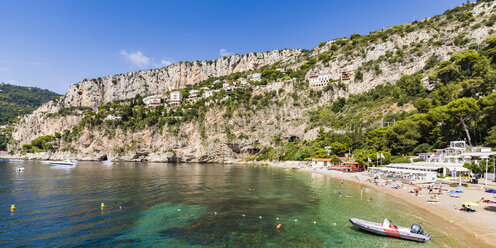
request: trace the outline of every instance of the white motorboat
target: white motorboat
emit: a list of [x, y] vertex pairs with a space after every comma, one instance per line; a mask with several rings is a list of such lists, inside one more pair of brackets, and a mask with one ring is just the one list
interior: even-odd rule
[[104, 160], [100, 162], [107, 165], [112, 165], [113, 163], [113, 161], [109, 159], [110, 160]]
[[52, 161], [51, 160], [50, 165], [61, 165], [74, 166], [78, 165], [78, 161], [76, 160], [66, 160], [64, 161]]
[[16, 170], [18, 172], [23, 172], [25, 168], [23, 167], [17, 167]]
[[423, 231], [422, 227], [420, 225], [414, 224], [410, 228], [399, 226], [390, 225], [389, 220], [385, 219], [384, 223], [380, 223], [372, 222], [355, 218], [350, 218], [349, 221], [355, 226], [363, 230], [381, 235], [398, 238], [416, 241], [421, 242], [425, 242], [431, 240], [431, 236], [427, 233]]

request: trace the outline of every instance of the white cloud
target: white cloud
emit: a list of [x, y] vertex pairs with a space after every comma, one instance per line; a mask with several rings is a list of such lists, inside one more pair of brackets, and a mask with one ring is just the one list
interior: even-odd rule
[[173, 63], [171, 60], [162, 59], [160, 63], [160, 65], [165, 66], [167, 66]]
[[135, 52], [128, 53], [127, 51], [123, 50], [122, 49], [121, 53], [126, 59], [135, 65], [139, 67], [144, 67], [150, 65], [151, 61], [151, 60], [140, 51], [139, 50]]
[[228, 51], [227, 49], [223, 48], [222, 47], [219, 51], [219, 53], [220, 57], [229, 56], [233, 55], [233, 53]]
[[119, 53], [125, 58], [134, 65], [140, 68], [149, 67], [158, 67], [167, 66], [173, 63], [173, 61], [169, 59], [161, 59], [159, 63], [155, 62], [155, 59], [145, 56], [142, 52], [138, 50], [135, 52], [128, 52], [124, 50], [123, 50]]

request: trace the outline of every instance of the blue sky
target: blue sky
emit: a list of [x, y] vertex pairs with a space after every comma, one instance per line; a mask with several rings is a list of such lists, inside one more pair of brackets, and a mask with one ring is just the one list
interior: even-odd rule
[[64, 94], [69, 86], [84, 79], [164, 66], [174, 62], [215, 59], [222, 55], [237, 54], [286, 48], [300, 48], [311, 49], [321, 42], [356, 33], [366, 34], [375, 30], [409, 22], [441, 13], [466, 1], [462, 0], [347, 0], [269, 1], [249, 0], [223, 1], [191, 0], [187, 1], [131, 0], [61, 0], [57, 1], [47, 0], [0, 0], [0, 82], [45, 88]]

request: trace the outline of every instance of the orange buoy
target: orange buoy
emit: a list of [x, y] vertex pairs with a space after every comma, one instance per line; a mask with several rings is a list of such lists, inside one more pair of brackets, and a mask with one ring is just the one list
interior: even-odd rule
[[278, 224], [276, 228], [279, 229], [281, 228], [282, 224]]

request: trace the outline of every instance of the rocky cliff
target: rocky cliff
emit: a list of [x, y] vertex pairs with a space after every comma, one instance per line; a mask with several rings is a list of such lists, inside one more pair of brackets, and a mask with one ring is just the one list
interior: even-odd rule
[[[36, 158], [57, 159], [72, 157], [80, 159], [96, 159], [104, 155], [117, 156], [124, 160], [179, 161], [224, 161], [234, 159], [242, 159], [257, 151], [259, 145], [269, 145], [275, 136], [311, 139], [316, 138], [316, 129], [308, 125], [309, 117], [307, 113], [314, 108], [331, 104], [336, 98], [364, 92], [384, 83], [395, 83], [402, 75], [415, 73], [423, 68], [429, 58], [434, 57], [441, 61], [449, 59], [452, 54], [464, 50], [485, 40], [494, 30], [494, 23], [489, 22], [494, 15], [495, 2], [477, 3], [468, 10], [459, 10], [410, 24], [376, 32], [378, 38], [363, 44], [352, 39], [338, 39], [323, 43], [309, 51], [290, 49], [225, 57], [213, 61], [181, 62], [164, 68], [128, 73], [93, 79], [87, 79], [71, 86], [61, 101], [48, 103], [30, 115], [22, 117], [13, 132], [12, 150], [19, 151], [20, 146], [38, 137], [71, 128], [83, 119], [80, 113], [57, 117], [49, 115], [67, 107], [89, 107], [93, 109], [106, 103], [133, 98], [137, 94], [148, 95], [172, 90], [195, 84], [210, 77], [225, 76], [233, 73], [254, 70], [277, 63], [277, 67], [297, 69], [312, 58], [318, 58], [314, 66], [309, 69], [305, 76], [328, 73], [337, 81], [345, 70], [353, 73], [351, 79], [339, 82], [346, 85], [338, 90], [323, 92], [316, 101], [296, 100], [288, 96], [295, 93], [303, 96], [308, 93], [309, 89], [293, 88], [294, 83], [288, 84], [278, 96], [280, 101], [262, 110], [244, 109], [237, 111], [232, 119], [226, 120], [223, 116], [225, 108], [213, 108], [207, 115], [204, 123], [187, 123], [180, 126], [174, 135], [168, 128], [158, 130], [152, 127], [130, 134], [117, 127], [115, 135], [109, 135], [106, 131], [100, 130], [85, 133], [77, 140], [64, 146], [72, 148], [50, 153], [29, 155]], [[246, 134], [250, 137], [233, 142], [228, 136]], [[336, 49], [332, 47], [342, 41], [346, 44]], [[462, 16], [470, 12], [468, 21]], [[330, 57], [326, 60], [320, 58], [324, 54]], [[200, 131], [200, 126], [204, 126], [204, 135]], [[424, 80], [428, 85], [427, 76]]]
[[216, 60], [208, 61], [182, 62], [178, 63], [162, 68], [121, 74], [94, 79], [86, 79], [79, 83], [72, 85], [68, 90], [63, 100], [63, 107], [80, 106], [97, 107], [105, 103], [132, 98], [138, 94], [143, 95], [149, 95], [181, 88], [187, 85], [195, 84], [210, 77], [214, 77], [225, 76], [234, 73], [258, 69], [264, 66], [273, 64], [279, 62], [288, 62], [302, 52], [298, 49], [285, 49], [261, 53], [253, 53], [223, 57]]

